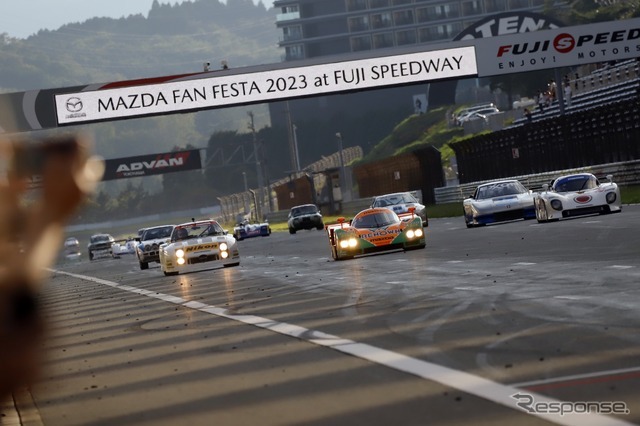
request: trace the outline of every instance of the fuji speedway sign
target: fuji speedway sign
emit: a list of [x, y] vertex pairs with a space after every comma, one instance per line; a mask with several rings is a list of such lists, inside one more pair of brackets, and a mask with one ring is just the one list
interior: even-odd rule
[[597, 62], [605, 62], [640, 57], [640, 19], [629, 20], [603, 23], [510, 35], [509, 37], [495, 37], [476, 40], [476, 52], [478, 59], [478, 76], [487, 76], [562, 67], [566, 67]]

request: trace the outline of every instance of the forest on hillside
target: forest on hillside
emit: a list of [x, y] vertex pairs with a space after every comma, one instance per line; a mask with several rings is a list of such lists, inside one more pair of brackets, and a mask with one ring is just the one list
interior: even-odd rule
[[[82, 85], [202, 71], [204, 62], [210, 62], [213, 70], [225, 59], [231, 68], [280, 62], [281, 52], [276, 45], [281, 35], [275, 24], [277, 11], [248, 0], [195, 0], [174, 5], [160, 3], [156, 0], [147, 15], [132, 15], [122, 19], [98, 18], [66, 25], [56, 30], [41, 31], [26, 39], [15, 39], [0, 33], [0, 92], [11, 92]], [[95, 135], [97, 153], [108, 159], [193, 148], [206, 148], [210, 156], [224, 148], [230, 153], [238, 147], [248, 153], [253, 151], [253, 135], [249, 134], [249, 112], [255, 117], [256, 138], [266, 170], [266, 178], [274, 180], [284, 177], [290, 168], [287, 131], [283, 128], [271, 128], [267, 105], [250, 106], [95, 124], [70, 130], [87, 130]], [[125, 179], [101, 184], [99, 193], [76, 220], [87, 221], [134, 216], [172, 209], [216, 205], [217, 196], [243, 191], [243, 171], [250, 187], [257, 187], [256, 165], [233, 158], [224, 165], [206, 157], [207, 170], [144, 178]], [[378, 136], [393, 133], [396, 124], [403, 122], [411, 112], [391, 111], [382, 116], [380, 111], [363, 111], [360, 117], [325, 116], [306, 122], [296, 122], [301, 150], [301, 164], [305, 165], [337, 150], [335, 131], [340, 128], [345, 147], [359, 145], [367, 152], [388, 152], [374, 147], [388, 140]], [[549, 0], [545, 12], [569, 25], [616, 20], [640, 16], [640, 1], [592, 0], [575, 0], [566, 8], [555, 8], [556, 1]], [[492, 89], [511, 90], [537, 83], [526, 73], [518, 79], [491, 80]], [[421, 136], [405, 141], [408, 146], [430, 143]], [[392, 152], [402, 152], [408, 148], [397, 146]]]

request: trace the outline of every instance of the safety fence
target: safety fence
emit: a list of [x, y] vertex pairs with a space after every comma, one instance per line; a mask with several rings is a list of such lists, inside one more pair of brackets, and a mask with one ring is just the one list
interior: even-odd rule
[[617, 102], [583, 111], [467, 139], [450, 145], [456, 154], [459, 182], [466, 183], [506, 177], [536, 174], [579, 167], [630, 161], [640, 159], [640, 105], [637, 97], [630, 100]]
[[[258, 221], [279, 210], [277, 193], [276, 188], [284, 186], [308, 176], [312, 179], [314, 188], [318, 190], [326, 185], [326, 177], [323, 171], [340, 167], [340, 150], [317, 161], [306, 167], [301, 172], [293, 172], [287, 177], [271, 183], [268, 187], [261, 189], [252, 189], [240, 193], [232, 194], [218, 198], [221, 208], [222, 219], [226, 222], [235, 221], [241, 216]], [[343, 163], [348, 164], [363, 157], [363, 151], [360, 146], [342, 149]], [[304, 200], [310, 203], [314, 200]]]

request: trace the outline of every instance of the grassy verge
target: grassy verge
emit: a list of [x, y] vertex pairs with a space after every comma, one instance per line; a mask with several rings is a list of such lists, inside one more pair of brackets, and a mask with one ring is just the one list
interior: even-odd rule
[[620, 187], [622, 203], [625, 204], [636, 204], [640, 203], [640, 185], [633, 185], [629, 186], [622, 186]]

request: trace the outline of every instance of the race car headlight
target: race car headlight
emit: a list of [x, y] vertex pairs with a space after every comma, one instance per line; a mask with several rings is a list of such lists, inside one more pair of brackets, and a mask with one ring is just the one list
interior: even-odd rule
[[181, 257], [177, 259], [177, 264], [179, 265], [183, 265], [185, 263], [185, 259], [182, 257]]
[[222, 251], [220, 255], [222, 259], [224, 259], [228, 258], [229, 254], [227, 251]]
[[611, 204], [615, 202], [617, 198], [617, 196], [615, 192], [610, 192], [606, 194], [606, 200], [608, 204]]
[[228, 250], [228, 246], [225, 242], [221, 243], [219, 247], [221, 251], [225, 251]]
[[422, 237], [423, 233], [424, 232], [420, 229], [416, 229], [414, 232], [415, 236], [418, 238]]
[[410, 239], [414, 238], [415, 234], [415, 232], [411, 229], [407, 231], [407, 237]]
[[175, 253], [176, 257], [181, 258], [185, 257], [184, 256], [184, 251], [181, 249], [177, 249]]
[[560, 200], [556, 199], [552, 200], [551, 200], [550, 204], [553, 209], [559, 211], [563, 209], [562, 203]]
[[344, 249], [353, 248], [357, 247], [357, 239], [352, 237], [351, 238], [342, 240], [340, 242], [340, 247]]

